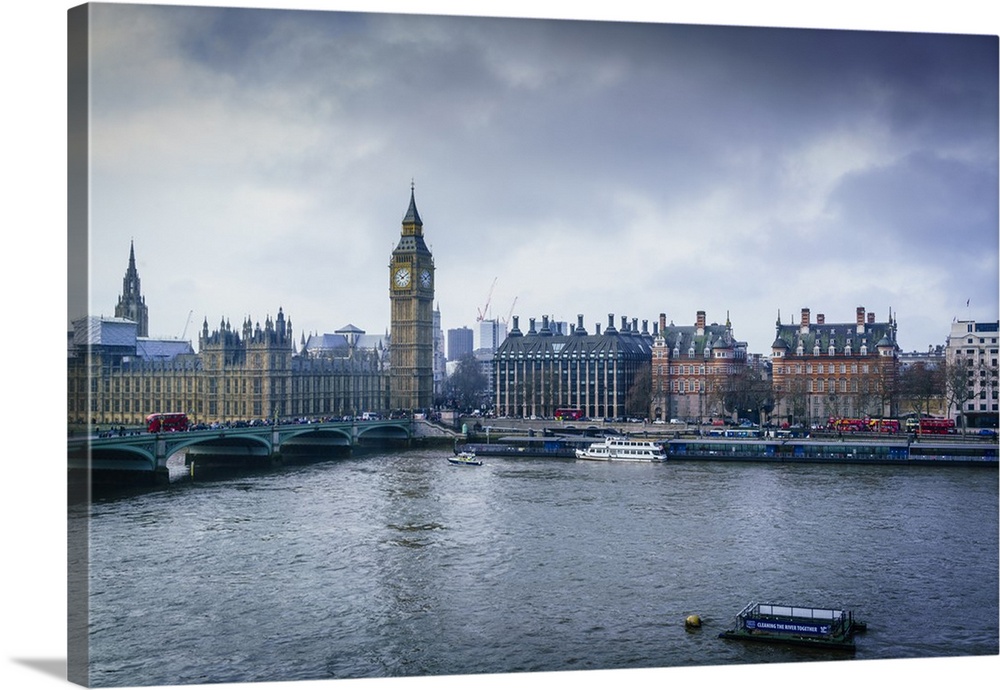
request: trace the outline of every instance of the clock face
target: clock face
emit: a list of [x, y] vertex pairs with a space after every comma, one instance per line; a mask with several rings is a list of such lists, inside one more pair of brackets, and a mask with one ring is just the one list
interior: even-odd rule
[[396, 286], [401, 288], [409, 285], [410, 281], [410, 270], [407, 268], [399, 268], [394, 275], [394, 282]]
[[429, 288], [431, 284], [431, 275], [429, 271], [425, 270], [420, 273], [420, 279], [421, 285], [425, 288]]

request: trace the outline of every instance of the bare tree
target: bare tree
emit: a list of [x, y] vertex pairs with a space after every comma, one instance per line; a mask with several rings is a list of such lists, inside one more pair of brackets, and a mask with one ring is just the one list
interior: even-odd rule
[[626, 414], [631, 417], [644, 418], [648, 416], [651, 405], [652, 393], [651, 363], [642, 363], [636, 373], [631, 387], [626, 396]]
[[472, 354], [463, 357], [459, 362], [454, 372], [447, 380], [446, 388], [453, 407], [462, 411], [470, 411], [480, 406], [488, 387], [488, 380], [481, 370], [480, 363]]
[[910, 411], [920, 415], [930, 415], [932, 401], [945, 396], [945, 384], [944, 369], [933, 366], [928, 366], [923, 362], [919, 362], [902, 370], [899, 376], [898, 383], [901, 405]]
[[963, 434], [967, 428], [965, 409], [967, 402], [973, 398], [973, 375], [972, 368], [975, 364], [974, 360], [965, 358], [959, 353], [946, 361], [944, 374], [945, 392], [950, 407], [954, 407], [960, 417]]
[[737, 418], [743, 417], [748, 419], [760, 421], [765, 415], [770, 414], [774, 407], [774, 400], [771, 390], [770, 382], [765, 379], [760, 372], [752, 368], [744, 368], [740, 372], [729, 377], [721, 393], [723, 405], [726, 412], [736, 414]]

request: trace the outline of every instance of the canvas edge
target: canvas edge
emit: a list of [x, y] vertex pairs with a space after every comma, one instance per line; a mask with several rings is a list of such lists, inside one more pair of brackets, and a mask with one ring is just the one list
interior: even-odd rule
[[[75, 314], [86, 314], [89, 303], [89, 50], [90, 5], [85, 4], [70, 8], [67, 12], [67, 303], [69, 319]], [[90, 471], [85, 470], [83, 482], [68, 482], [67, 491], [67, 680], [89, 688], [89, 506], [91, 498]], [[88, 466], [90, 453], [86, 451]]]

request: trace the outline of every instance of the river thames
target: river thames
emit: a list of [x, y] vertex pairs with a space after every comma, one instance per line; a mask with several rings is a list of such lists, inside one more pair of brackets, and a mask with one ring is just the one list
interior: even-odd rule
[[[488, 458], [482, 467], [451, 467], [443, 450], [375, 453], [254, 474], [174, 483], [169, 487], [95, 500], [91, 510], [90, 645], [92, 686], [125, 686], [556, 671], [994, 655], [998, 654], [998, 481], [997, 469], [716, 462], [628, 463]], [[850, 609], [869, 625], [852, 658], [838, 653], [725, 641], [716, 637], [748, 601]], [[703, 628], [687, 632], [683, 620], [693, 613], [702, 617]]]

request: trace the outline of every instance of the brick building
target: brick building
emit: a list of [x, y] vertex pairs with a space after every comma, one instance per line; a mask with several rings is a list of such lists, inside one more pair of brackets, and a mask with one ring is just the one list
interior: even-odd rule
[[877, 322], [874, 314], [858, 306], [854, 323], [827, 323], [824, 314], [818, 314], [813, 324], [809, 308], [802, 309], [799, 324], [782, 324], [779, 316], [776, 326], [776, 337], [772, 347], [772, 390], [775, 397], [774, 419], [791, 423], [825, 423], [829, 417], [888, 417], [896, 415], [896, 381], [899, 363], [899, 350], [896, 339], [897, 324], [891, 314], [886, 321]]
[[706, 312], [698, 310], [694, 326], [680, 326], [666, 322], [666, 314], [661, 314], [657, 333], [652, 344], [651, 395], [650, 419], [657, 420], [677, 419], [694, 423], [707, 423], [725, 417], [723, 397], [731, 382], [745, 371], [747, 364], [747, 343], [735, 339], [728, 315], [724, 325], [706, 323]]

